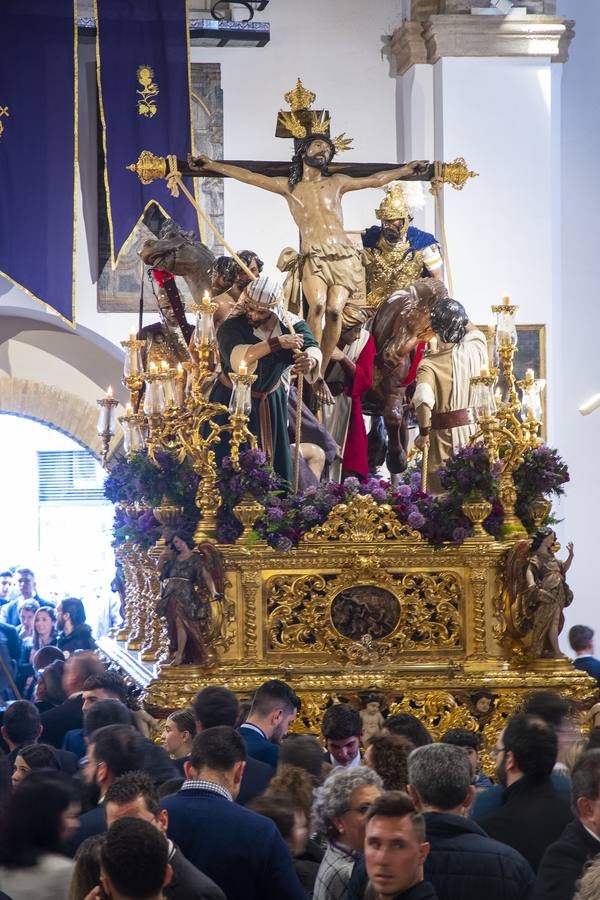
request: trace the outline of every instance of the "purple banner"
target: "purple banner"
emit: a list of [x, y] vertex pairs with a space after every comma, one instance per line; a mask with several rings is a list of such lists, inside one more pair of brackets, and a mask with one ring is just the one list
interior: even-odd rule
[[0, 240], [0, 273], [36, 299], [51, 307], [68, 323], [74, 324], [74, 266], [76, 227], [77, 115], [77, 28], [74, 0], [27, 0], [1, 0], [0, 5]]
[[[105, 156], [105, 180], [113, 266], [117, 264], [121, 252], [148, 206], [154, 202], [185, 229], [199, 234], [198, 214], [184, 197], [172, 198], [163, 179], [144, 186], [135, 174], [127, 170], [127, 166], [137, 161], [141, 151], [148, 150], [160, 156], [172, 154], [185, 159], [192, 149], [188, 14], [186, 0], [96, 0], [98, 76]], [[194, 192], [192, 180], [186, 179], [187, 187]]]

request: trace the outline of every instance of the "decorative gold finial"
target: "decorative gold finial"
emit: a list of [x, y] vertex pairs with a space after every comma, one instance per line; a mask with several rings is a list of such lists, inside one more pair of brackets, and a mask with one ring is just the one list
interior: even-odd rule
[[478, 177], [478, 173], [469, 170], [464, 158], [458, 157], [452, 163], [442, 163], [442, 178], [443, 182], [449, 184], [457, 190], [462, 190], [467, 181], [471, 178]]
[[293, 113], [299, 110], [309, 109], [317, 98], [315, 93], [304, 88], [300, 78], [298, 77], [295, 87], [284, 95], [284, 99]]
[[127, 166], [127, 170], [137, 173], [142, 184], [149, 184], [158, 179], [166, 177], [167, 162], [164, 157], [157, 156], [150, 151], [145, 150], [140, 153], [137, 163]]

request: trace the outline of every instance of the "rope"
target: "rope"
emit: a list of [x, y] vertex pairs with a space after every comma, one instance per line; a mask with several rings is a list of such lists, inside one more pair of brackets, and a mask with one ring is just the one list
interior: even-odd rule
[[424, 444], [422, 451], [422, 472], [421, 489], [424, 494], [427, 490], [428, 468], [429, 442], [429, 438], [427, 437]]
[[431, 183], [430, 191], [434, 195], [441, 240], [441, 247], [445, 270], [448, 290], [450, 297], [454, 296], [452, 275], [448, 251], [444, 216], [442, 202], [442, 191], [444, 182], [443, 177], [443, 163], [436, 161], [434, 163], [434, 174]]
[[194, 207], [202, 219], [246, 274], [253, 280], [257, 277], [249, 268], [245, 262], [240, 258], [214, 225], [210, 219], [204, 212], [194, 197], [183, 182], [182, 177], [177, 168], [177, 157], [169, 154], [168, 159], [169, 172], [166, 177], [167, 185], [172, 196], [177, 198], [180, 190]]
[[[166, 178], [168, 187], [173, 197], [178, 197], [180, 190], [197, 211], [203, 220], [246, 274], [254, 281], [256, 276], [235, 252], [201, 208], [194, 197], [183, 182], [177, 167], [177, 159], [174, 154], [167, 157], [169, 170]], [[297, 401], [296, 424], [296, 438], [294, 458], [294, 492], [298, 493], [299, 485], [301, 426], [304, 379], [302, 373], [297, 373]], [[286, 324], [291, 333], [296, 333], [286, 310]]]

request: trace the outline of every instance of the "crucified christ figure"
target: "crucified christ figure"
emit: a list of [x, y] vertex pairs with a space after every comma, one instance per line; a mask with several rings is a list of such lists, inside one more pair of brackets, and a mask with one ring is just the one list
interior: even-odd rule
[[314, 384], [315, 396], [320, 403], [332, 403], [333, 399], [324, 381], [324, 375], [341, 334], [342, 312], [347, 301], [362, 288], [363, 274], [360, 249], [350, 242], [344, 230], [341, 200], [344, 193], [365, 188], [382, 187], [394, 180], [424, 174], [430, 166], [426, 161], [418, 161], [363, 177], [351, 177], [340, 173], [329, 175], [327, 170], [335, 152], [333, 141], [323, 135], [310, 135], [297, 141], [288, 178], [266, 176], [241, 167], [211, 160], [204, 156], [189, 159], [190, 168], [199, 175], [204, 167], [214, 172], [281, 195], [285, 198], [300, 233], [302, 268], [302, 287], [309, 309], [307, 320], [309, 327], [320, 344], [323, 357], [320, 377]]

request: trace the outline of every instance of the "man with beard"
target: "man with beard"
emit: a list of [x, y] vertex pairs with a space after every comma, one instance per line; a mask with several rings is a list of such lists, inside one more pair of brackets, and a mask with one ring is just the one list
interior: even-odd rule
[[[264, 267], [264, 262], [259, 258], [258, 254], [251, 250], [243, 250], [238, 252], [238, 256], [247, 266], [257, 279], [261, 273]], [[252, 279], [246, 273], [238, 267], [238, 274], [236, 278], [235, 287], [239, 296]]]
[[369, 307], [376, 309], [396, 291], [407, 287], [422, 277], [442, 278], [443, 263], [437, 239], [433, 235], [412, 226], [414, 212], [424, 204], [423, 188], [420, 182], [395, 183], [388, 186], [385, 197], [375, 213], [382, 226], [372, 225], [362, 235], [366, 261], [367, 301]]
[[255, 693], [248, 718], [240, 727], [239, 731], [245, 742], [248, 754], [254, 758], [267, 763], [276, 768], [279, 755], [279, 744], [286, 735], [300, 708], [300, 700], [292, 689], [285, 683], [275, 678], [264, 683]]
[[551, 776], [558, 752], [558, 741], [554, 728], [535, 716], [520, 714], [512, 717], [500, 735], [492, 753], [496, 761], [496, 772], [498, 779], [505, 789], [502, 806], [492, 815], [477, 821], [489, 836], [518, 850], [536, 872], [547, 848], [560, 837], [563, 830], [573, 817], [569, 800], [558, 792], [552, 783]]
[[235, 306], [241, 292], [237, 286], [236, 280], [239, 274], [239, 266], [232, 257], [222, 256], [216, 259], [211, 276], [211, 288], [214, 302], [219, 305], [214, 317], [215, 329], [228, 318]]
[[367, 188], [381, 187], [396, 179], [425, 172], [426, 162], [413, 162], [397, 168], [363, 177], [352, 177], [342, 174], [329, 175], [327, 169], [336, 151], [335, 143], [327, 135], [328, 128], [322, 125], [297, 140], [288, 178], [266, 176], [241, 167], [213, 161], [204, 156], [189, 160], [191, 167], [201, 173], [204, 166], [220, 174], [283, 196], [286, 200], [293, 218], [300, 231], [301, 253], [300, 258], [302, 287], [309, 309], [307, 323], [321, 347], [323, 356], [319, 378], [315, 384], [315, 396], [320, 403], [330, 404], [333, 399], [323, 379], [333, 351], [340, 339], [343, 309], [347, 301], [360, 302], [363, 291], [363, 271], [360, 250], [350, 242], [344, 229], [341, 201], [346, 192]]
[[[242, 297], [244, 312], [230, 317], [218, 328], [217, 335], [222, 371], [210, 394], [210, 401], [230, 405], [233, 386], [227, 373], [238, 371], [241, 364], [245, 364], [250, 375], [256, 373], [257, 379], [252, 386], [249, 426], [276, 472], [289, 483], [292, 479], [292, 462], [288, 428], [287, 388], [292, 367], [309, 381], [313, 381], [318, 374], [321, 355], [315, 340], [306, 323], [298, 317], [286, 314], [281, 302], [281, 286], [276, 279], [261, 276], [247, 286]], [[229, 443], [223, 436], [217, 448], [217, 463], [229, 454]]]
[[188, 347], [193, 331], [193, 325], [186, 320], [185, 308], [172, 274], [158, 269], [153, 269], [151, 274], [158, 289], [156, 297], [160, 320], [142, 328], [138, 335], [139, 339], [145, 341], [145, 346], [142, 350], [142, 362], [144, 371], [148, 371], [151, 363], [155, 363], [159, 368], [163, 360], [167, 361], [170, 368], [176, 368], [177, 364], [191, 360]]

